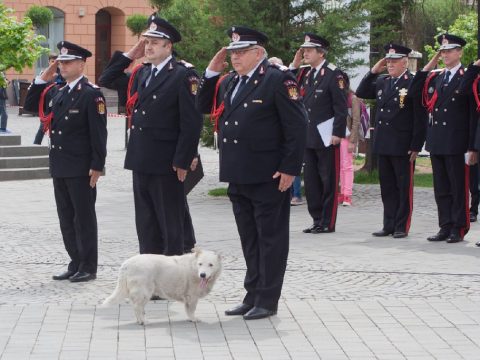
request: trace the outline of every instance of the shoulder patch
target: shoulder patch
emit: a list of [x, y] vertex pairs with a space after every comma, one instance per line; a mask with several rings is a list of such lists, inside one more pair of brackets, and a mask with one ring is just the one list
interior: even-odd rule
[[191, 76], [188, 78], [189, 86], [189, 90], [192, 95], [196, 95], [197, 93], [198, 88], [199, 84], [199, 78], [195, 76]]
[[94, 99], [96, 100], [95, 101], [98, 114], [103, 115], [106, 113], [106, 108], [105, 101], [103, 97], [98, 97]]
[[337, 83], [339, 88], [343, 90], [346, 86], [344, 77], [340, 74], [338, 75], [337, 76]]
[[190, 69], [191, 68], [195, 68], [195, 66], [193, 64], [189, 63], [184, 60], [181, 60], [177, 62], [179, 63], [179, 64], [185, 67]]
[[334, 70], [338, 69], [337, 68], [334, 64], [329, 63], [327, 66], [327, 68], [328, 68], [333, 71]]
[[282, 65], [275, 63], [271, 63], [270, 66], [278, 69], [284, 72], [288, 71], [289, 69], [289, 68], [283, 65]]
[[93, 88], [98, 89], [99, 89], [101, 88], [97, 85], [93, 83], [89, 82], [86, 83]]
[[300, 93], [298, 89], [298, 85], [296, 81], [292, 80], [286, 80], [285, 82], [284, 80], [284, 85], [286, 88], [289, 99], [295, 101], [301, 99], [301, 97]]

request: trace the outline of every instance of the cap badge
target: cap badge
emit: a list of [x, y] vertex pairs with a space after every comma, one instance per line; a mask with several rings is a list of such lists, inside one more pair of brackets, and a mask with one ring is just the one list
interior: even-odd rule
[[390, 50], [389, 48], [389, 53], [394, 53], [392, 54], [396, 53], [395, 49], [391, 48]]
[[305, 42], [310, 42], [311, 41], [310, 36], [306, 35], [305, 38]]
[[444, 36], [442, 41], [442, 45], [446, 45], [449, 44], [448, 39], [444, 38], [446, 37]]
[[153, 22], [150, 24], [149, 30], [154, 31], [158, 30], [157, 29], [157, 24]]
[[62, 47], [60, 51], [62, 55], [64, 55], [68, 54], [68, 49], [64, 47]]
[[155, 19], [155, 15], [152, 15], [151, 18], [151, 20], [154, 20]]
[[233, 34], [232, 32], [232, 36], [231, 38], [233, 42], [237, 42], [240, 41], [240, 36], [239, 34], [234, 32]]

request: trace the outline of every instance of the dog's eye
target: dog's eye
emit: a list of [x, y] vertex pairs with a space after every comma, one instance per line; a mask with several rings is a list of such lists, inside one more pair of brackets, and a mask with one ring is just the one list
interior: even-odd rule
[[200, 266], [202, 266], [202, 263], [197, 264]]
[[213, 264], [209, 263], [209, 267], [213, 267]]

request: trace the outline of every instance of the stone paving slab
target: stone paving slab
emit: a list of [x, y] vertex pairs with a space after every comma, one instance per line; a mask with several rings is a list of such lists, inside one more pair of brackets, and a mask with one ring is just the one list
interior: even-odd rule
[[[224, 271], [211, 294], [199, 303], [197, 316], [201, 321], [195, 324], [187, 321], [182, 304], [162, 301], [150, 302], [147, 307], [147, 326], [135, 324], [133, 310], [128, 303], [107, 309], [97, 306], [113, 291], [119, 266], [125, 260], [139, 251], [135, 232], [131, 173], [123, 169], [123, 118], [109, 118], [107, 176], [100, 178], [97, 205], [99, 228], [99, 268], [97, 281], [84, 284], [52, 281], [51, 275], [64, 269], [67, 259], [60, 236], [51, 179], [0, 183], [1, 204], [0, 219], [0, 359], [288, 359], [480, 359], [480, 250], [473, 245], [480, 237], [480, 226], [474, 223], [465, 241], [459, 244], [431, 244], [424, 239], [438, 230], [432, 189], [415, 189], [414, 214], [410, 236], [406, 239], [374, 238], [369, 234], [381, 227], [382, 210], [378, 186], [354, 186], [353, 208], [339, 208], [337, 231], [331, 234], [311, 235], [300, 231], [311, 223], [305, 206], [292, 207], [290, 256], [278, 315], [269, 319], [248, 322], [223, 315], [224, 310], [243, 297], [242, 285], [245, 266], [230, 204], [227, 198], [211, 198], [206, 195], [209, 189], [226, 185], [218, 183], [218, 164], [216, 151], [200, 148], [206, 176], [188, 198], [199, 246], [222, 253]], [[34, 141], [38, 118], [16, 115], [12, 107], [9, 111], [9, 128], [22, 136], [23, 145]]]

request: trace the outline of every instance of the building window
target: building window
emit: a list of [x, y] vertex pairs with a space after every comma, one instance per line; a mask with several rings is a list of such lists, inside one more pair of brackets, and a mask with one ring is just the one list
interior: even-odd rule
[[[56, 46], [58, 42], [64, 40], [64, 21], [65, 17], [64, 12], [56, 8], [52, 7], [47, 7], [53, 12], [54, 18], [48, 25], [41, 27], [37, 29], [37, 33], [45, 36], [47, 40], [41, 45], [50, 49], [50, 52], [58, 53]], [[48, 67], [48, 54], [44, 54], [37, 60], [36, 67], [36, 73], [37, 75]]]

